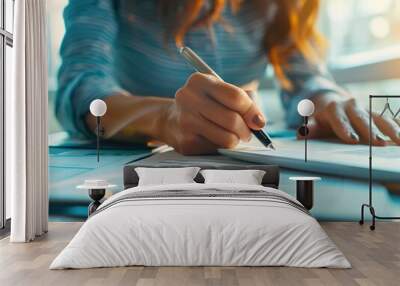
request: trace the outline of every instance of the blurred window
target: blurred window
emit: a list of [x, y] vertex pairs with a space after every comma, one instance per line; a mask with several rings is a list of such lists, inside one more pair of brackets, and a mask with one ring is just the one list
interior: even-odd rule
[[400, 0], [335, 0], [333, 1], [321, 1], [320, 28], [323, 33], [329, 40], [329, 54], [328, 59], [331, 61], [340, 56], [363, 52], [376, 51], [400, 45]]
[[[321, 0], [320, 22], [319, 23], [321, 32], [325, 35], [329, 44], [327, 56], [327, 62], [330, 69], [337, 82], [346, 88], [366, 106], [369, 94], [400, 94], [400, 0], [343, 0], [325, 1]], [[398, 99], [395, 104], [400, 104]]]

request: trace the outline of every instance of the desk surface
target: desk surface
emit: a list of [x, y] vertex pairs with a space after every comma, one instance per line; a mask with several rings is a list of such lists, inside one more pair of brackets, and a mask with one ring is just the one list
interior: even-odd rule
[[[50, 211], [50, 218], [54, 220], [83, 220], [87, 214], [87, 206], [90, 201], [86, 191], [76, 189], [76, 186], [82, 183], [86, 179], [105, 179], [110, 183], [119, 186], [111, 191], [116, 192], [123, 190], [122, 170], [125, 164], [144, 158], [152, 154], [150, 149], [144, 148], [138, 148], [134, 150], [110, 149], [101, 151], [100, 163], [97, 162], [95, 149], [80, 149], [76, 147], [71, 148], [59, 147], [49, 147], [49, 189]], [[109, 190], [107, 196], [111, 195]]]
[[[86, 179], [106, 179], [111, 183], [119, 186], [113, 192], [121, 191], [123, 187], [122, 169], [125, 164], [150, 156], [151, 150], [144, 148], [125, 150], [120, 149], [103, 150], [99, 164], [96, 160], [96, 149], [87, 149], [50, 147], [49, 164], [49, 181], [50, 215], [52, 220], [84, 220], [87, 215], [87, 207], [89, 200], [86, 190], [77, 190], [75, 187]], [[368, 200], [368, 185], [366, 181], [303, 172], [286, 169], [281, 169], [280, 189], [295, 196], [295, 182], [288, 180], [293, 176], [318, 176], [323, 179], [315, 183], [314, 208], [310, 212], [317, 218], [323, 220], [359, 220], [361, 204]], [[400, 197], [392, 194], [383, 186], [376, 184], [374, 188], [374, 204], [379, 215], [384, 216], [400, 215]], [[154, 159], [176, 163], [182, 160], [201, 161], [208, 160], [227, 161], [232, 160], [222, 156], [196, 156], [186, 157], [173, 152], [168, 152], [155, 155]], [[111, 195], [110, 191], [107, 196]]]

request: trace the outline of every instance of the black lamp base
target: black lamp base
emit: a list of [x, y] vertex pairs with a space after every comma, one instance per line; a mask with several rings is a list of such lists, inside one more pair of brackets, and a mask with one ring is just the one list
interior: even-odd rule
[[92, 201], [88, 207], [88, 216], [89, 216], [95, 212], [100, 205], [101, 204], [100, 201], [105, 195], [105, 189], [89, 189], [88, 192], [90, 198], [94, 200], [93, 203]]
[[314, 187], [313, 189], [314, 182], [311, 180], [297, 180], [296, 183], [296, 199], [302, 203], [304, 207], [308, 210], [310, 210], [313, 208], [313, 204], [314, 198], [313, 200]]

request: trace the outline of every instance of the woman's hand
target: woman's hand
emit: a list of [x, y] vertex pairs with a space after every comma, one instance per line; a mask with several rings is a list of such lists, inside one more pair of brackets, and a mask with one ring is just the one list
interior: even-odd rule
[[253, 101], [243, 89], [217, 79], [215, 76], [195, 73], [190, 76], [185, 85], [176, 92], [175, 99], [170, 106], [160, 118], [163, 132], [160, 137], [161, 140], [172, 146], [179, 152], [186, 155], [214, 153], [218, 147], [227, 148], [231, 148], [238, 144], [239, 140], [248, 141], [251, 137], [251, 132], [249, 128], [257, 130], [264, 126], [266, 121], [264, 116]]
[[[345, 97], [334, 94], [324, 94], [313, 98], [316, 108], [316, 112], [311, 118], [309, 126], [309, 138], [337, 137], [342, 141], [349, 144], [366, 143], [369, 139], [369, 112], [359, 105], [354, 98]], [[379, 114], [373, 113], [372, 130], [372, 145], [383, 146], [387, 144], [383, 135], [387, 135], [395, 143], [400, 145], [400, 127], [392, 118], [382, 117]]]

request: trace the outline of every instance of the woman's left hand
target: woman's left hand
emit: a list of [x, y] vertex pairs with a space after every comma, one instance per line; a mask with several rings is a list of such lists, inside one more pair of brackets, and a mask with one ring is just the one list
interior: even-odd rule
[[[316, 108], [314, 115], [310, 118], [309, 125], [309, 133], [308, 138], [316, 138], [337, 137], [345, 143], [351, 144], [364, 143], [369, 141], [369, 112], [358, 104], [354, 98], [344, 97], [333, 93], [331, 94], [325, 94], [316, 96], [312, 99]], [[381, 117], [378, 113], [373, 113], [372, 130], [372, 144], [378, 146], [385, 146], [387, 143], [383, 135], [389, 136], [391, 140], [400, 146], [400, 127], [394, 119], [387, 117]]]

